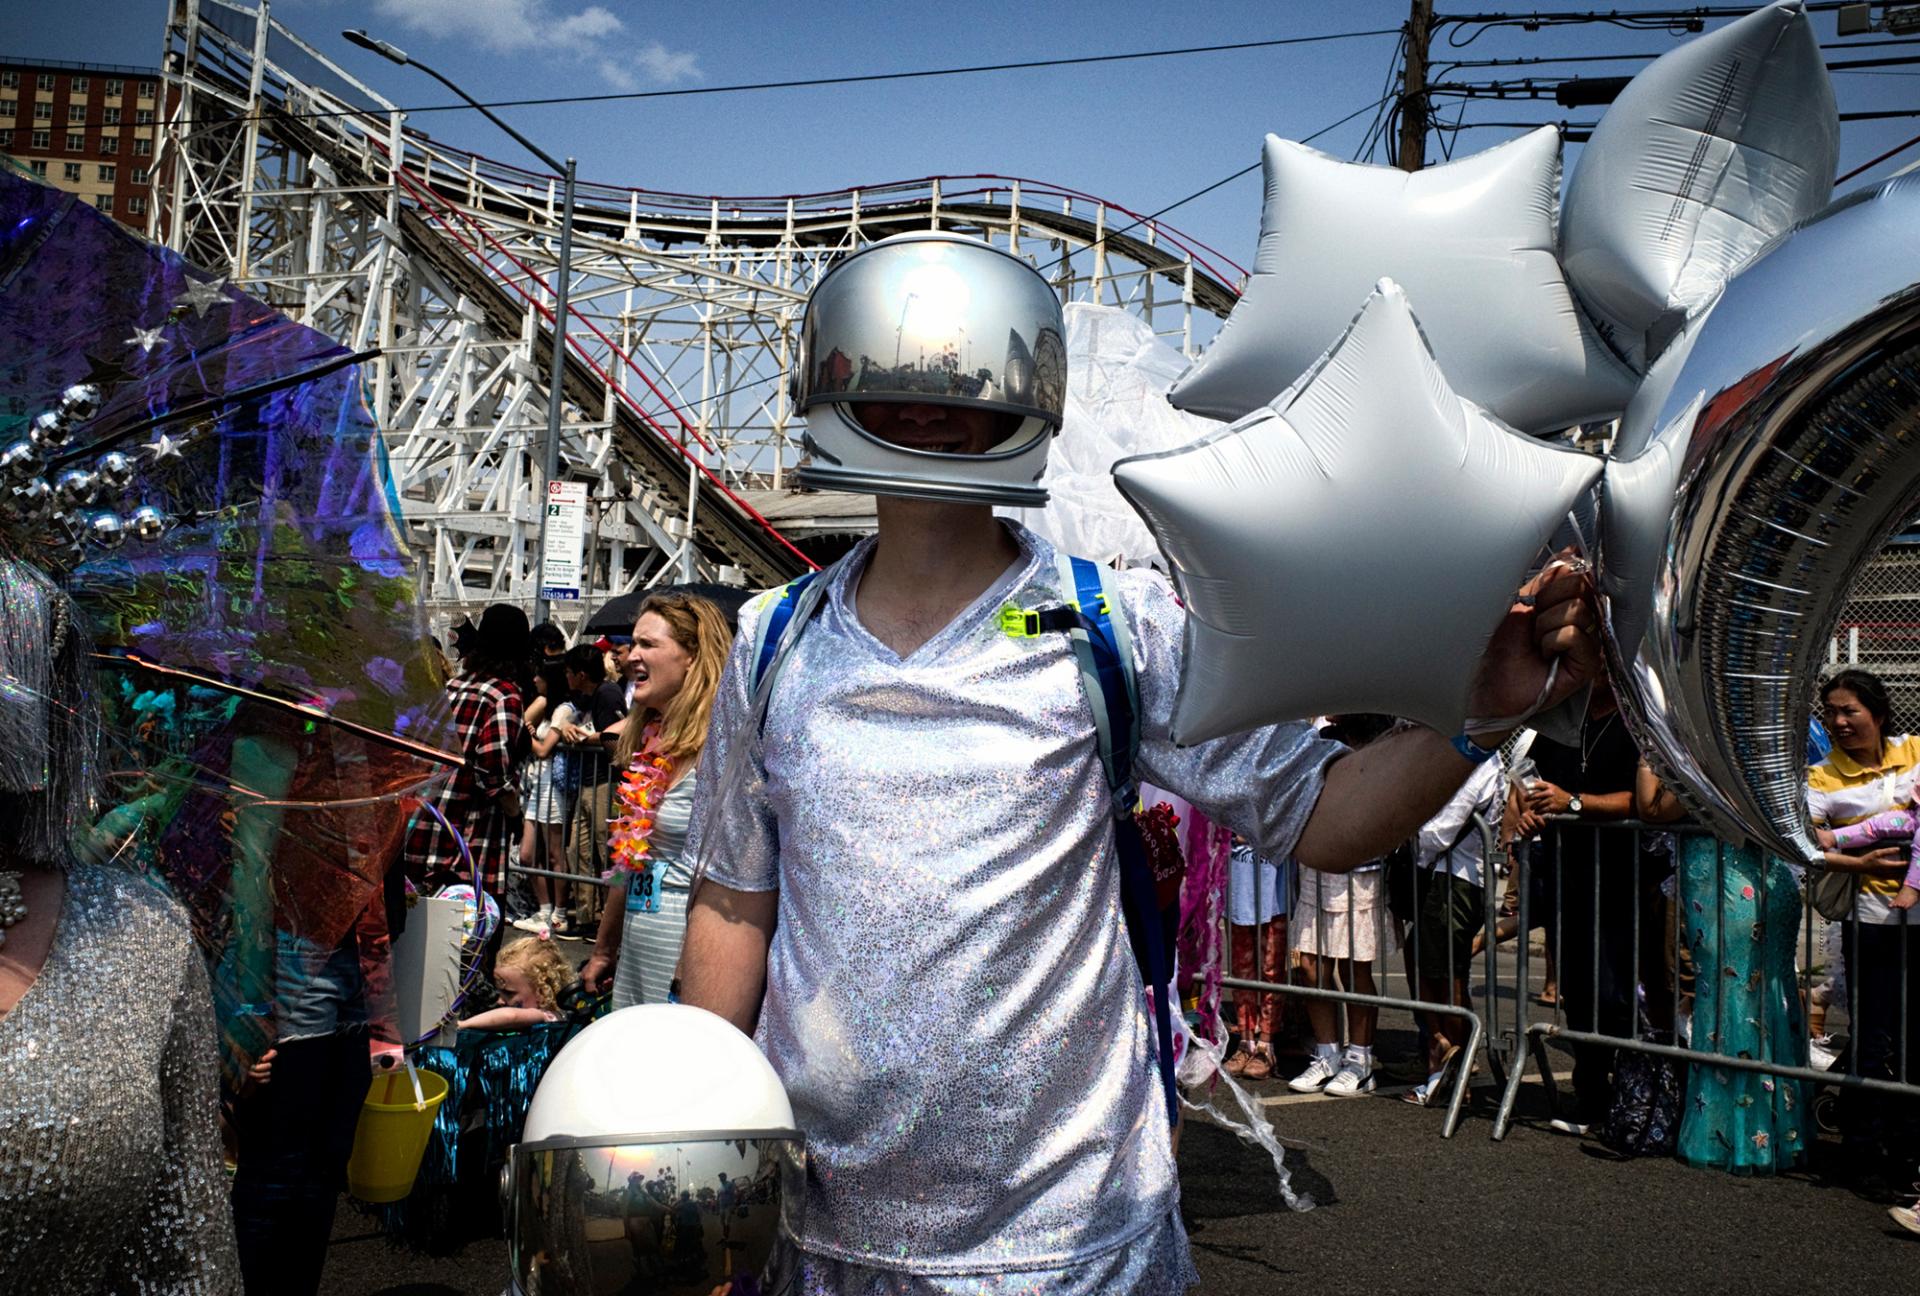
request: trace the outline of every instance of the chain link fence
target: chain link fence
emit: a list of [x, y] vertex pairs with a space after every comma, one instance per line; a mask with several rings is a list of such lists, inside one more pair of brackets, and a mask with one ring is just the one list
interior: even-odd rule
[[1843, 612], [1828, 650], [1828, 671], [1855, 665], [1873, 671], [1887, 684], [1892, 696], [1894, 719], [1892, 733], [1920, 732], [1920, 544], [1901, 543], [1891, 545], [1863, 571]]

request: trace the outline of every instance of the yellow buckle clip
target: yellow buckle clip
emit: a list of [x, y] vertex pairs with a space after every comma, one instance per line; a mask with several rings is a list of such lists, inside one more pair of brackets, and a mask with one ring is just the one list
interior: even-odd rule
[[1014, 638], [1027, 638], [1038, 637], [1040, 631], [1038, 614], [1010, 604], [1002, 608], [999, 615], [999, 627], [1002, 632]]

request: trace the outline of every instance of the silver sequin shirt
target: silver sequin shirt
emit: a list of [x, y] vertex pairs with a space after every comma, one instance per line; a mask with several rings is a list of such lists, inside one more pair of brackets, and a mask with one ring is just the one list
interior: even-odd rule
[[[809, 1150], [809, 1185], [802, 1245], [810, 1254], [925, 1275], [1072, 1268], [1163, 1225], [1178, 1199], [1167, 1121], [1152, 1060], [1149, 1018], [1121, 913], [1110, 804], [1089, 707], [1065, 636], [1014, 639], [997, 627], [1000, 607], [1060, 605], [1054, 553], [1041, 539], [1012, 526], [1025, 557], [953, 622], [903, 661], [861, 626], [852, 599], [872, 541], [834, 574], [828, 597], [779, 676], [761, 742], [735, 763], [730, 750], [747, 714], [752, 640], [765, 600], [748, 606], [716, 707], [694, 828], [714, 838], [708, 876], [736, 890], [780, 892], [757, 1039], [786, 1084]], [[1167, 737], [1181, 659], [1182, 613], [1161, 578], [1130, 572], [1117, 578], [1137, 667], [1142, 713], [1141, 777], [1191, 800], [1278, 859], [1289, 856], [1338, 746], [1295, 724], [1178, 750]]]
[[241, 1287], [217, 1129], [217, 1055], [206, 972], [181, 912], [150, 884], [124, 872], [92, 866], [72, 868], [51, 951], [39, 975], [0, 1024], [0, 1292], [44, 1295], [117, 1293], [234, 1293]]

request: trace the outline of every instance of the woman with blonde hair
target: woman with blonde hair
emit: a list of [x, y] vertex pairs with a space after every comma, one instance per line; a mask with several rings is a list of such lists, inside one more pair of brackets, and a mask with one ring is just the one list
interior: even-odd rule
[[610, 894], [600, 922], [594, 953], [582, 970], [582, 981], [596, 993], [611, 984], [614, 1008], [668, 1001], [684, 937], [688, 896], [694, 863], [685, 850], [700, 757], [731, 640], [725, 618], [713, 603], [696, 595], [672, 592], [652, 595], [642, 604], [635, 623], [629, 668], [634, 679], [631, 706], [621, 728], [614, 762], [621, 774], [609, 849], [621, 887]]

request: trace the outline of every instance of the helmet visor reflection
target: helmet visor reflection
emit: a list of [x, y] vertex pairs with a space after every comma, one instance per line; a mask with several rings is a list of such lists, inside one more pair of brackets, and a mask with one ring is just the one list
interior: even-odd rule
[[509, 1171], [511, 1201], [510, 1260], [518, 1291], [546, 1296], [583, 1296], [611, 1292], [644, 1292], [670, 1296], [710, 1296], [714, 1293], [771, 1295], [781, 1288], [767, 1271], [782, 1232], [797, 1236], [804, 1193], [803, 1145], [798, 1138], [753, 1137], [514, 1149]]

